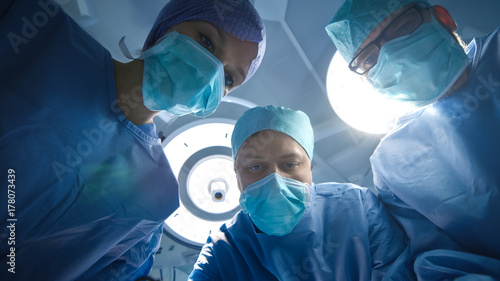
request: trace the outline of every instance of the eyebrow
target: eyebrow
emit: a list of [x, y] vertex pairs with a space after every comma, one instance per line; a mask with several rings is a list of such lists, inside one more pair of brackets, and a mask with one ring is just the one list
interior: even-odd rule
[[237, 155], [240, 156], [244, 158], [244, 159], [241, 160], [259, 160], [264, 158], [264, 157], [257, 155], [256, 155], [253, 153], [245, 153], [243, 152], [240, 154]]
[[[240, 154], [240, 156], [245, 158], [245, 160], [249, 160], [247, 159], [254, 160], [259, 160], [265, 158], [259, 155], [255, 155], [254, 153], [250, 153], [246, 154], [244, 152]], [[288, 154], [279, 156], [278, 158], [280, 159], [284, 159], [293, 158], [299, 157], [299, 154], [295, 153], [290, 153]]]
[[290, 154], [283, 155], [278, 158], [283, 159], [292, 158], [298, 157], [300, 156], [296, 153], [288, 153]]

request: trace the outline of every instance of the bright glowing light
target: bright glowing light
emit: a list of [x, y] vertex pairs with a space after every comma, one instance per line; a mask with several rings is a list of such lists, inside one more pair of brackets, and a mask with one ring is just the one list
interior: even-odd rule
[[358, 75], [350, 71], [347, 64], [338, 52], [336, 52], [330, 64], [327, 75], [327, 91], [329, 100], [332, 107], [338, 116], [349, 125], [354, 128], [368, 133], [379, 134], [383, 134], [388, 132], [395, 127], [396, 118], [403, 113], [408, 111], [409, 107], [397, 102], [388, 100], [375, 93], [374, 89]]
[[166, 224], [174, 233], [178, 235], [180, 239], [193, 245], [199, 246], [203, 246], [209, 236], [210, 232], [214, 232], [218, 230], [223, 223], [230, 221], [210, 221], [204, 220], [195, 216], [188, 211], [181, 203], [181, 206], [170, 216], [165, 220]]
[[204, 148], [214, 146], [225, 146], [230, 147], [231, 143], [230, 142], [234, 125], [230, 124], [216, 123], [209, 123], [207, 124], [199, 125], [191, 128], [181, 133], [169, 142], [164, 149], [173, 171], [176, 176], [178, 175], [181, 168], [185, 161], [194, 153]]
[[[189, 196], [199, 208], [209, 213], [222, 213], [230, 211], [239, 206], [240, 191], [237, 187], [237, 182], [232, 157], [221, 155], [210, 156], [200, 160], [192, 169], [189, 174], [187, 183]], [[219, 202], [213, 199], [209, 189], [210, 187], [223, 191], [223, 196]]]
[[[237, 186], [236, 176], [234, 172], [232, 156], [216, 154], [204, 157], [197, 162], [190, 170], [187, 179], [186, 186], [189, 197], [195, 206], [205, 213], [214, 215], [214, 217], [238, 208], [240, 192]], [[203, 149], [215, 146], [221, 146], [230, 147], [230, 141], [234, 125], [223, 123], [207, 123], [187, 129], [173, 138], [164, 149], [174, 174], [178, 177], [185, 162], [194, 154]], [[231, 221], [230, 219], [213, 221], [201, 218], [191, 212], [180, 199], [180, 206], [170, 217], [165, 220], [167, 231], [182, 241], [193, 245], [202, 246], [205, 242], [210, 232], [218, 230], [223, 223]], [[219, 201], [213, 200], [209, 187], [222, 191], [224, 197]]]

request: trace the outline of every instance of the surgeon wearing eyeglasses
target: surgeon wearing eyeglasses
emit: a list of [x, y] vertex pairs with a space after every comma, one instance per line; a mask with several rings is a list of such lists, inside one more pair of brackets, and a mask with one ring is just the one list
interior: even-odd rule
[[241, 193], [240, 202], [242, 209], [230, 222], [223, 225], [220, 230], [211, 233], [199, 256], [189, 280], [267, 280], [382, 280], [386, 278], [396, 280], [412, 280], [412, 274], [406, 267], [403, 253], [405, 249], [404, 233], [390, 216], [376, 197], [370, 190], [348, 183], [314, 183], [311, 173], [314, 143], [313, 129], [305, 112], [277, 106], [267, 106], [248, 109], [235, 125], [231, 140], [236, 175]]
[[177, 117], [189, 114], [204, 118], [214, 112], [225, 95], [250, 79], [262, 60], [265, 48], [265, 30], [260, 17], [249, 1], [172, 0], [160, 11], [144, 45], [140, 58], [124, 63], [114, 60], [109, 52], [67, 15], [55, 2], [48, 0], [2, 0], [0, 6], [0, 168], [2, 175], [0, 201], [2, 226], [0, 230], [0, 280], [130, 280], [147, 275], [153, 266], [154, 256], [159, 247], [165, 219], [179, 207], [177, 182], [162, 147], [152, 118], [161, 112]]
[[500, 38], [498, 28], [482, 38], [474, 38], [464, 49], [456, 32], [457, 26], [450, 14], [441, 6], [432, 6], [426, 1], [403, 0], [399, 1], [364, 0], [347, 0], [340, 8], [326, 29], [341, 55], [349, 64], [349, 69], [359, 75], [376, 90], [377, 95], [409, 105], [413, 110], [399, 117], [397, 127], [383, 139], [371, 157], [375, 186], [388, 209], [404, 228], [410, 240], [411, 254], [417, 276], [420, 280], [438, 280], [484, 274], [488, 278], [500, 278], [500, 243], [498, 239], [500, 232], [500, 148]]

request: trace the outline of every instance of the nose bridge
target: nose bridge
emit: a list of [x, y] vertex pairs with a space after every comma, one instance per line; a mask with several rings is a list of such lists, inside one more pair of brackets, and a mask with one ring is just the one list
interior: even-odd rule
[[279, 168], [277, 164], [276, 163], [272, 163], [271, 165], [270, 163], [268, 170], [269, 174], [273, 173], [277, 173], [279, 172]]
[[[222, 50], [217, 50], [214, 54], [216, 58], [220, 61], [223, 67], [223, 72], [225, 78], [225, 74], [227, 67], [228, 61], [226, 52], [220, 51]], [[229, 93], [231, 89], [226, 86], [224, 88], [224, 96], [225, 96]]]
[[287, 175], [280, 166], [279, 163], [275, 162], [270, 165], [269, 166], [268, 170], [269, 174], [275, 173], [283, 177], [287, 177]]
[[225, 69], [227, 65], [228, 64], [228, 60], [229, 52], [227, 51], [225, 51], [221, 48], [220, 48], [216, 51], [215, 55], [219, 60], [222, 64]]
[[383, 35], [379, 37], [377, 41], [379, 42], [376, 42], [379, 48], [380, 49], [383, 45], [389, 41], [391, 40], [387, 40], [387, 38]]

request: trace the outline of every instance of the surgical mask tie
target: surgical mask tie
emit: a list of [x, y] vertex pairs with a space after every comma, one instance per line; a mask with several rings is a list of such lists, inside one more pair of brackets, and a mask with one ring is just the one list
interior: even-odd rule
[[214, 56], [190, 37], [174, 31], [169, 33], [154, 46], [143, 52], [141, 57], [144, 58], [143, 87], [143, 101], [145, 106], [152, 111], [164, 110], [176, 116], [191, 114], [201, 118], [213, 113], [219, 105], [224, 94], [225, 86], [223, 64]]
[[309, 205], [311, 185], [294, 180], [282, 177], [276, 173], [272, 173], [264, 178], [249, 185], [243, 192], [240, 197], [240, 204], [244, 213], [248, 214], [255, 226], [265, 233], [269, 235], [283, 236], [291, 232], [302, 218], [305, 210]]
[[392, 40], [384, 44], [380, 51], [377, 64], [369, 71], [368, 79], [377, 92], [388, 99], [395, 100], [409, 105], [415, 108], [431, 104], [447, 93], [469, 64], [469, 59], [463, 49], [445, 29], [433, 18], [431, 22], [423, 24], [411, 34]]

